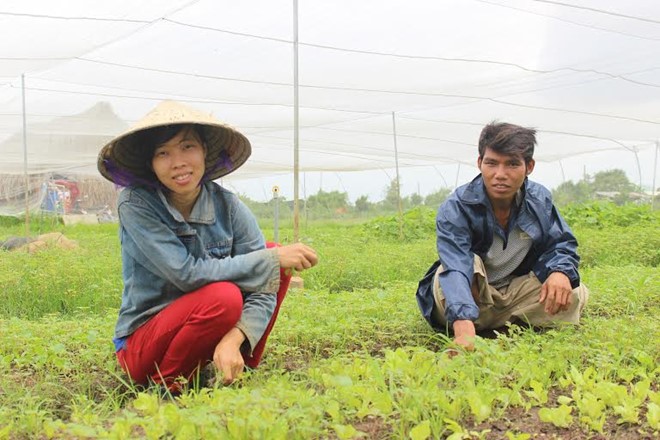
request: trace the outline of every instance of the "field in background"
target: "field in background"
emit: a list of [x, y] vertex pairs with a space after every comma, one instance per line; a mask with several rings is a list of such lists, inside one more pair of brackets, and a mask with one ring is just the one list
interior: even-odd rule
[[[306, 289], [289, 292], [260, 369], [230, 387], [193, 390], [176, 399], [160, 399], [155, 392], [138, 393], [117, 369], [110, 340], [121, 293], [119, 245], [116, 225], [67, 226], [45, 220], [32, 224], [33, 234], [58, 230], [81, 245], [74, 251], [50, 249], [34, 254], [0, 252], [0, 438], [284, 438], [448, 438], [455, 439], [598, 438], [656, 438], [660, 429], [660, 322], [660, 251], [659, 216], [643, 207], [590, 204], [562, 210], [578, 236], [583, 263], [582, 277], [593, 293], [582, 326], [561, 328], [539, 333], [515, 327], [493, 339], [479, 339], [476, 352], [449, 359], [444, 352], [448, 339], [431, 331], [421, 318], [413, 297], [417, 281], [435, 258], [433, 211], [421, 208], [406, 212], [401, 241], [396, 217], [382, 217], [360, 222], [308, 222], [300, 237], [320, 252], [320, 266], [302, 274]], [[23, 224], [5, 220], [0, 223], [0, 239], [24, 233]], [[280, 242], [292, 241], [292, 231], [285, 224], [279, 232]], [[272, 225], [261, 223], [267, 238], [272, 239]]]

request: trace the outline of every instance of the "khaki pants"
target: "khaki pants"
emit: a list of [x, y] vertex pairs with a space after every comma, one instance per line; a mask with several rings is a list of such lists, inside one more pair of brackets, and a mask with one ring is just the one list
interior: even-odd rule
[[[588, 300], [589, 292], [586, 286], [581, 284], [572, 291], [573, 298], [568, 310], [559, 312], [554, 315], [547, 314], [544, 310], [544, 304], [539, 302], [539, 298], [542, 284], [533, 272], [512, 279], [508, 286], [498, 289], [488, 284], [488, 279], [483, 262], [479, 256], [474, 256], [474, 273], [476, 277], [479, 298], [476, 302], [479, 309], [479, 318], [474, 322], [476, 330], [484, 330], [497, 328], [517, 319], [534, 326], [543, 327], [551, 326], [561, 322], [578, 324], [580, 316]], [[445, 317], [444, 296], [439, 284], [439, 274], [445, 270], [440, 265], [434, 276], [433, 289], [435, 304], [434, 317], [443, 327], [447, 325]]]

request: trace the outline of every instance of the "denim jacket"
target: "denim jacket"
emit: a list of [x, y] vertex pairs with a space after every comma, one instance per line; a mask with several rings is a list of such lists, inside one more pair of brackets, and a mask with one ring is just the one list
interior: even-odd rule
[[[438, 279], [445, 299], [446, 320], [450, 324], [457, 320], [476, 320], [480, 312], [472, 296], [470, 287], [473, 276], [474, 254], [484, 259], [493, 242], [493, 235], [498, 232], [506, 245], [507, 235], [497, 222], [480, 174], [471, 182], [458, 188], [439, 208], [436, 219], [437, 247], [439, 258], [431, 267], [419, 284], [416, 296], [418, 304], [426, 320], [435, 328], [441, 327], [432, 317], [434, 302], [432, 287], [434, 273], [441, 263], [444, 269]], [[532, 238], [532, 248], [513, 275], [522, 275], [533, 271], [540, 281], [544, 282], [552, 272], [563, 272], [569, 279], [574, 289], [579, 285], [577, 241], [572, 232], [553, 204], [550, 192], [543, 186], [525, 179], [517, 204], [512, 210], [508, 225], [510, 229], [517, 225]]]
[[265, 249], [265, 240], [254, 217], [246, 206], [235, 195], [212, 182], [205, 182], [187, 223], [178, 211], [170, 205], [162, 191], [143, 187], [127, 187], [119, 196], [118, 204], [124, 287], [119, 315], [115, 330], [115, 346], [120, 350], [126, 337], [177, 298], [212, 282], [227, 281], [235, 283], [243, 293], [244, 302], [242, 315], [237, 326], [246, 336], [251, 348], [255, 347], [263, 334], [276, 306], [276, 293], [279, 288], [280, 268], [276, 249]]

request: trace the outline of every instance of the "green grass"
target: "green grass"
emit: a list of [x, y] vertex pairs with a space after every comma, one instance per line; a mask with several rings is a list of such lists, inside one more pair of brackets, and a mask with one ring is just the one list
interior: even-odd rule
[[[576, 232], [590, 262], [581, 273], [592, 294], [581, 326], [559, 328], [541, 333], [516, 327], [495, 339], [478, 339], [476, 352], [450, 359], [444, 351], [449, 339], [431, 331], [420, 316], [414, 297], [417, 280], [435, 257], [433, 236], [402, 243], [375, 235], [372, 224], [309, 224], [301, 238], [315, 247], [322, 258], [319, 266], [303, 274], [306, 289], [291, 291], [285, 301], [261, 367], [233, 386], [190, 391], [173, 401], [131, 387], [117, 367], [110, 341], [121, 293], [121, 269], [116, 225], [54, 227], [81, 244], [74, 252], [49, 249], [33, 255], [2, 252], [0, 260], [0, 439], [55, 438], [340, 438], [434, 438], [469, 439], [530, 438], [543, 433], [550, 438], [651, 438], [660, 432], [660, 325], [660, 273], [643, 236], [652, 240], [658, 225], [652, 223], [618, 229], [580, 227]], [[0, 225], [0, 238], [15, 234], [21, 225]], [[280, 230], [281, 242], [291, 241], [290, 229]]]
[[1, 252], [3, 263], [0, 268], [0, 316], [10, 316], [26, 318], [37, 318], [49, 313], [71, 314], [78, 311], [103, 312], [108, 309], [119, 307], [122, 287], [120, 251], [116, 225], [77, 225], [69, 228], [58, 227], [54, 230], [64, 233], [68, 238], [79, 242], [79, 248], [73, 251], [54, 248], [32, 254], [24, 252]]

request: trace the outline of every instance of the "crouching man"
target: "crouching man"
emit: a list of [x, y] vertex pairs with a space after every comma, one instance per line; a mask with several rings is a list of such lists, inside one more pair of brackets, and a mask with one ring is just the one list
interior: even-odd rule
[[535, 165], [533, 156], [536, 139], [536, 130], [511, 124], [493, 122], [483, 128], [479, 140], [477, 164], [481, 174], [469, 183], [458, 188], [439, 208], [436, 220], [437, 248], [439, 257], [419, 283], [416, 297], [424, 318], [437, 330], [453, 331], [455, 343], [469, 350], [473, 347], [476, 332], [501, 327], [506, 323], [519, 321], [534, 326], [545, 327], [561, 322], [577, 324], [589, 295], [587, 288], [580, 282], [576, 238], [553, 204], [550, 193], [544, 186], [527, 180]]

